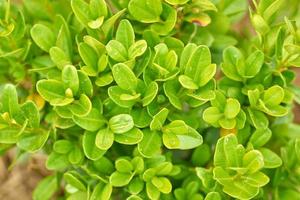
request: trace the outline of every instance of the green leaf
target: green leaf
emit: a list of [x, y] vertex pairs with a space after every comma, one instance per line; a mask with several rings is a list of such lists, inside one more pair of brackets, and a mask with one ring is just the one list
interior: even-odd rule
[[27, 122], [26, 120], [23, 126], [24, 127], [18, 127], [12, 126], [14, 127], [9, 127], [1, 128], [0, 131], [0, 143], [5, 144], [12, 144], [17, 143], [19, 137], [23, 132], [26, 126], [27, 126]]
[[149, 198], [154, 200], [159, 199], [160, 195], [160, 193], [159, 189], [154, 186], [151, 182], [147, 182], [146, 185], [146, 191], [147, 195]]
[[148, 129], [144, 129], [143, 132], [143, 138], [138, 144], [138, 150], [141, 154], [142, 155], [147, 158], [153, 157], [161, 152], [161, 148], [162, 142], [160, 135], [156, 132], [155, 131], [151, 131]]
[[98, 131], [96, 136], [95, 143], [98, 148], [102, 150], [108, 150], [112, 145], [114, 141], [114, 135], [112, 131], [108, 128], [103, 128], [105, 129], [102, 129]]
[[248, 152], [243, 156], [243, 166], [247, 168], [248, 169], [250, 173], [254, 173], [258, 171], [262, 168], [264, 167], [264, 161], [263, 156], [259, 151], [255, 150], [252, 150]]
[[251, 199], [256, 196], [259, 192], [259, 190], [257, 187], [253, 187], [247, 183], [245, 182], [239, 181], [241, 182], [235, 182], [232, 184], [225, 185], [225, 186], [223, 189], [224, 192], [235, 198], [240, 199]]
[[64, 172], [63, 178], [64, 176], [64, 180], [69, 184], [78, 189], [82, 191], [85, 191], [86, 189], [86, 187], [84, 183], [80, 179], [79, 175], [75, 172], [70, 171], [65, 173]]
[[140, 56], [144, 54], [144, 53], [147, 49], [147, 44], [145, 40], [140, 40], [131, 45], [129, 49], [128, 50], [128, 57], [131, 59], [135, 59], [135, 58]]
[[76, 165], [80, 164], [84, 158], [84, 156], [81, 150], [78, 146], [74, 146], [74, 149], [73, 147], [72, 151], [69, 152], [68, 156], [68, 160], [71, 164]]
[[219, 193], [217, 192], [209, 192], [206, 196], [204, 200], [221, 200], [221, 197]]
[[100, 16], [107, 16], [108, 12], [107, 10], [107, 6], [105, 0], [91, 0], [90, 3], [90, 8], [91, 14], [94, 18]]
[[11, 116], [12, 117], [16, 116], [19, 112], [20, 111], [20, 107], [18, 103], [18, 95], [15, 86], [14, 86], [10, 84], [6, 84], [1, 92], [1, 94], [0, 99], [2, 104], [2, 108], [3, 112], [8, 112]]
[[91, 160], [97, 160], [101, 158], [106, 152], [105, 150], [102, 150], [97, 147], [95, 143], [96, 139], [97, 132], [88, 132], [86, 131], [83, 136], [82, 141], [82, 145], [84, 153], [87, 158]]
[[119, 134], [124, 133], [130, 130], [134, 127], [134, 123], [132, 117], [130, 115], [126, 114], [120, 114], [113, 117], [109, 120], [109, 127], [113, 133], [115, 133]]
[[262, 154], [264, 162], [264, 168], [277, 168], [281, 166], [282, 165], [282, 161], [280, 157], [277, 154], [270, 150], [266, 148], [260, 148], [259, 150]]
[[74, 13], [77, 19], [82, 25], [87, 26], [87, 25], [91, 19], [91, 16], [89, 4], [87, 3], [83, 0], [71, 0], [71, 6]]
[[205, 109], [203, 113], [203, 117], [204, 121], [208, 122], [206, 123], [214, 124], [218, 122], [219, 120], [223, 115], [218, 109], [219, 108], [214, 107], [210, 107], [206, 109]]
[[268, 127], [269, 123], [269, 121], [265, 114], [263, 112], [249, 108], [247, 109], [249, 117], [248, 119], [250, 119], [253, 125], [256, 129], [264, 129]]
[[135, 38], [135, 36], [134, 31], [131, 24], [128, 20], [124, 19], [119, 23], [119, 25], [116, 34], [116, 40], [121, 43], [122, 43], [126, 50], [127, 48], [127, 51], [134, 42]]
[[[85, 43], [81, 43], [78, 45], [78, 49], [80, 56], [84, 62], [85, 64], [89, 69], [84, 71], [89, 71], [89, 75], [93, 75], [94, 76], [97, 74], [98, 70], [98, 65], [97, 67], [98, 60], [98, 56], [96, 52], [92, 47]], [[83, 69], [86, 69], [86, 67], [83, 67]]]
[[258, 74], [263, 64], [264, 60], [264, 53], [258, 50], [249, 55], [245, 62], [244, 71], [241, 75], [246, 78], [251, 78]]
[[56, 176], [54, 175], [50, 176], [48, 176], [40, 181], [34, 190], [32, 196], [33, 200], [47, 200], [51, 198], [54, 193], [55, 193], [58, 188], [58, 181]]
[[222, 118], [219, 120], [219, 124], [222, 128], [227, 129], [232, 129], [236, 127], [236, 119], [232, 119]]
[[63, 50], [67, 56], [68, 60], [72, 59], [73, 53], [72, 39], [71, 34], [68, 25], [66, 21], [63, 17], [64, 16], [58, 15], [58, 19], [60, 20], [62, 24], [58, 33], [57, 39], [56, 42], [56, 46]]
[[146, 106], [150, 104], [155, 98], [158, 92], [158, 84], [154, 81], [152, 82], [148, 85], [144, 94], [143, 93], [143, 98], [142, 100], [143, 106]]
[[124, 133], [120, 134], [116, 134], [115, 137], [115, 141], [119, 143], [124, 144], [130, 145], [139, 143], [142, 139], [143, 137], [143, 133], [140, 129], [136, 128], [132, 128], [132, 129]]
[[253, 187], [262, 187], [268, 183], [269, 181], [269, 177], [263, 173], [261, 172], [255, 172], [257, 173], [250, 174], [242, 178], [244, 182], [252, 186]]
[[51, 59], [56, 65], [59, 69], [63, 69], [64, 66], [68, 65], [72, 64], [71, 63], [68, 57], [64, 51], [58, 47], [55, 46], [50, 48], [49, 52]]
[[43, 147], [47, 140], [49, 135], [49, 131], [47, 131], [40, 129], [36, 129], [34, 130], [29, 132], [25, 131], [18, 139], [17, 145], [18, 147], [31, 153], [35, 152], [39, 150]]
[[159, 189], [159, 191], [165, 194], [166, 194], [170, 193], [172, 189], [172, 185], [170, 181], [168, 181], [170, 180], [164, 177], [154, 177], [151, 181], [154, 186]]
[[107, 183], [109, 184], [104, 184], [103, 182], [99, 182], [95, 187], [90, 197], [90, 200], [99, 200], [97, 199], [105, 200], [109, 200], [111, 196], [113, 188], [112, 188], [111, 184]]
[[272, 133], [270, 129], [268, 128], [264, 129], [257, 129], [251, 136], [250, 141], [254, 148], [260, 147], [266, 144], [270, 139], [272, 135]]
[[112, 173], [109, 180], [110, 180], [111, 185], [115, 187], [122, 187], [127, 185], [131, 180], [133, 176], [131, 173], [122, 173], [117, 171], [113, 173]]
[[51, 29], [50, 29], [46, 26], [42, 24], [35, 24], [30, 31], [31, 36], [35, 43], [43, 50], [47, 52], [49, 51], [52, 46], [54, 46], [55, 42], [55, 38], [54, 34]]
[[55, 80], [39, 80], [36, 85], [37, 89], [37, 90], [39, 93], [45, 100], [50, 102], [50, 104], [55, 105], [59, 105], [61, 106], [70, 104], [73, 100], [72, 98], [66, 98], [65, 96], [65, 92], [64, 85], [62, 82]]
[[167, 129], [168, 130], [163, 132], [163, 142], [166, 147], [170, 149], [191, 149], [196, 147], [202, 144], [203, 140], [201, 135], [194, 129], [190, 127], [189, 126], [187, 132], [183, 131], [179, 131], [182, 130], [186, 129], [184, 128], [179, 128], [177, 125], [176, 132], [174, 128], [173, 130]]
[[226, 118], [232, 119], [236, 117], [240, 111], [241, 107], [240, 109], [240, 104], [238, 100], [232, 98], [228, 98], [230, 99], [227, 99], [227, 102], [225, 107], [224, 114]]
[[243, 152], [243, 147], [238, 145], [238, 141], [236, 136], [232, 134], [230, 134], [226, 136], [219, 139], [217, 143], [214, 158], [214, 164], [215, 166], [228, 167], [239, 167], [241, 163], [242, 156], [241, 156]]
[[58, 153], [62, 154], [66, 154], [66, 153], [70, 152], [73, 147], [73, 145], [70, 141], [66, 140], [58, 140], [54, 143], [53, 148], [53, 150]]
[[237, 66], [240, 59], [243, 59], [243, 57], [241, 53], [237, 48], [233, 47], [227, 47], [223, 52], [223, 62], [221, 66], [221, 68], [224, 74], [229, 78], [236, 81], [242, 81], [242, 77], [239, 74], [237, 70]]
[[61, 154], [54, 152], [52, 152], [48, 157], [46, 163], [46, 165], [47, 169], [52, 170], [60, 170], [64, 169], [69, 166], [69, 163], [67, 155]]
[[151, 23], [158, 22], [160, 18], [160, 14], [162, 13], [162, 4], [160, 0], [131, 0], [129, 3], [128, 8], [131, 15], [137, 20], [144, 23]]
[[69, 110], [75, 115], [79, 117], [82, 117], [88, 115], [88, 114], [91, 110], [92, 109], [92, 105], [90, 100], [85, 94], [81, 94], [80, 97], [80, 99], [73, 102], [68, 107]]
[[131, 163], [131, 162], [126, 159], [119, 158], [121, 159], [116, 160], [115, 165], [117, 171], [123, 173], [131, 173], [129, 172], [133, 171], [133, 167]]
[[112, 28], [113, 28], [116, 23], [116, 22], [120, 16], [121, 16], [125, 13], [126, 9], [123, 9], [119, 11], [105, 21], [102, 26], [102, 30], [105, 37], [107, 37], [109, 33], [110, 33]]
[[127, 90], [132, 92], [135, 91], [137, 86], [138, 80], [132, 70], [126, 65], [122, 63], [120, 63], [113, 66], [112, 71], [114, 79], [118, 85], [118, 86], [124, 90]]
[[70, 88], [72, 91], [74, 95], [76, 95], [78, 91], [79, 87], [79, 80], [77, 72], [77, 69], [72, 65], [67, 65], [63, 68], [62, 73], [62, 80], [65, 86], [65, 88]]
[[114, 60], [120, 62], [126, 62], [128, 57], [126, 48], [124, 47], [122, 43], [116, 40], [110, 40], [108, 44], [106, 45], [106, 49], [109, 56]]
[[150, 129], [153, 130], [161, 130], [166, 120], [169, 113], [169, 110], [166, 108], [161, 109], [154, 117], [153, 115], [153, 118], [150, 124]]
[[80, 71], [77, 71], [79, 79], [79, 87], [78, 94], [86, 94], [86, 95], [91, 97], [93, 94], [93, 86], [90, 79], [89, 78], [86, 74]]
[[184, 88], [192, 90], [196, 90], [198, 89], [198, 85], [193, 81], [193, 79], [185, 75], [180, 75], [178, 79], [180, 83]]
[[129, 99], [125, 100], [121, 98], [122, 94], [124, 98], [124, 94], [128, 93], [128, 91], [122, 89], [118, 86], [113, 86], [108, 88], [108, 94], [110, 98], [113, 102], [121, 107], [128, 108], [132, 107], [135, 103], [136, 103], [137, 99]]
[[72, 118], [75, 123], [82, 128], [89, 131], [96, 131], [100, 128], [104, 126], [106, 122], [105, 118], [103, 117], [97, 109], [93, 108], [92, 109], [88, 114], [88, 115], [82, 117], [80, 116], [73, 115], [73, 117]]
[[277, 85], [275, 85], [271, 87], [264, 91], [263, 98], [264, 103], [269, 106], [274, 106], [279, 104], [283, 101], [284, 95], [284, 89]]

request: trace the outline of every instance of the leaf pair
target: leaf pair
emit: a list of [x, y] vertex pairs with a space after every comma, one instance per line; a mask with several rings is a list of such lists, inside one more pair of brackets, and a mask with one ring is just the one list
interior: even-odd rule
[[132, 62], [134, 62], [135, 58], [141, 56], [145, 52], [147, 48], [147, 44], [145, 40], [140, 40], [135, 42], [135, 35], [132, 26], [128, 20], [122, 20], [119, 25], [116, 34], [116, 39], [114, 40], [110, 40], [108, 44], [106, 45], [106, 49], [109, 56], [114, 60], [118, 62], [125, 62], [129, 64]]
[[162, 133], [163, 144], [168, 148], [171, 149], [191, 149], [196, 147], [202, 144], [202, 136], [194, 129], [187, 125], [184, 121], [180, 120], [175, 120], [166, 125], [164, 125], [168, 115], [169, 111], [168, 109], [164, 108], [158, 112], [153, 118], [150, 124], [150, 129], [153, 131], [161, 131]]
[[144, 107], [150, 104], [156, 96], [158, 92], [158, 86], [156, 82], [152, 82], [146, 86], [141, 80], [137, 78], [133, 72], [127, 65], [122, 63], [119, 63], [113, 66], [112, 71], [114, 79], [118, 86], [113, 86], [108, 89], [108, 94], [111, 99], [117, 104], [122, 107], [127, 107], [125, 108], [132, 107], [136, 102], [141, 102]]
[[264, 62], [264, 54], [260, 51], [258, 50], [249, 55], [245, 61], [243, 54], [237, 48], [233, 47], [229, 47], [224, 50], [223, 55], [223, 62], [221, 66], [221, 68], [224, 74], [229, 78], [236, 81], [242, 82], [247, 79], [249, 79], [255, 77], [259, 72]]
[[115, 163], [116, 171], [111, 174], [110, 178], [110, 182], [113, 186], [118, 187], [122, 187], [128, 185], [129, 190], [134, 194], [137, 194], [143, 190], [144, 184], [142, 180], [141, 181], [139, 177], [133, 178], [136, 176], [140, 174], [144, 171], [144, 162], [142, 158], [140, 157], [134, 157], [134, 158], [130, 160], [123, 158], [119, 158]]
[[83, 160], [84, 159], [84, 155], [82, 151], [78, 145], [77, 147], [77, 144], [72, 142], [68, 140], [58, 140], [54, 143], [53, 147], [53, 151], [49, 156], [46, 162], [46, 167], [51, 170], [60, 170], [64, 169], [70, 165], [71, 164], [76, 165], [80, 164]]
[[223, 185], [223, 191], [233, 197], [240, 199], [249, 199], [254, 197], [259, 193], [259, 188], [264, 186], [269, 182], [269, 178], [265, 174], [259, 171], [264, 167], [264, 158], [261, 152], [256, 150], [251, 150], [246, 152], [243, 146], [238, 144], [237, 139], [235, 135], [230, 134], [218, 140], [215, 152], [214, 159], [214, 164], [215, 166], [213, 170], [214, 178], [217, 182]]
[[101, 129], [97, 132], [95, 140], [95, 145], [100, 149], [105, 151], [109, 149], [112, 145], [114, 141], [123, 144], [131, 145], [139, 143], [142, 140], [143, 136], [143, 132], [139, 129], [134, 127], [134, 123], [132, 118], [130, 115], [126, 114], [120, 114], [111, 118], [108, 122], [107, 127]]
[[288, 113], [288, 109], [280, 104], [284, 101], [285, 96], [285, 92], [283, 88], [277, 85], [275, 85], [261, 92], [257, 89], [248, 91], [248, 96], [251, 107], [255, 108], [262, 111], [271, 116], [276, 116], [278, 117], [286, 115]]
[[172, 189], [172, 185], [169, 179], [164, 176], [170, 176], [178, 174], [179, 171], [176, 169], [179, 169], [175, 167], [169, 162], [162, 162], [155, 166], [156, 167], [148, 168], [143, 174], [143, 179], [146, 183], [146, 192], [148, 197], [152, 200], [156, 200], [160, 198], [161, 193], [166, 194], [170, 193]]
[[[68, 65], [63, 68], [61, 76], [61, 80], [57, 80], [51, 79], [38, 81], [37, 86], [37, 90], [42, 97], [52, 105], [57, 107], [57, 111], [59, 115], [65, 118], [70, 118], [74, 115], [79, 116], [83, 116], [87, 115], [90, 111], [92, 107], [91, 101], [88, 96], [91, 96], [93, 92], [93, 88], [90, 80], [87, 75], [80, 71], [78, 71], [73, 65]], [[76, 101], [75, 98], [79, 98]]]
[[208, 123], [216, 127], [221, 127], [225, 129], [232, 129], [236, 128], [241, 129], [243, 128], [246, 120], [246, 115], [242, 109], [238, 100], [231, 98], [226, 99], [226, 98], [223, 93], [218, 91], [217, 93], [216, 91], [216, 98], [210, 101], [212, 106], [206, 109], [203, 113], [203, 119]]
[[104, 19], [108, 14], [108, 12], [106, 4], [104, 0], [91, 0], [89, 4], [87, 3], [83, 0], [72, 0], [71, 2], [71, 6], [74, 13], [78, 21], [83, 25], [92, 29], [96, 29], [100, 28], [104, 21]]

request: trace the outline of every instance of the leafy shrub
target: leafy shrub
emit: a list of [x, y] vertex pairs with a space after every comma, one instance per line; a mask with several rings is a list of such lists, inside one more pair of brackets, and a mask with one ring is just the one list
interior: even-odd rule
[[[211, 200], [232, 199], [299, 199], [300, 187], [300, 126], [293, 123], [292, 109], [295, 101], [300, 103], [300, 88], [293, 83], [296, 74], [291, 69], [300, 65], [299, 0], [252, 1], [250, 5], [246, 0], [107, 0], [72, 0], [68, 1], [30, 0], [18, 1], [0, 0], [0, 151], [2, 155], [10, 148], [17, 147], [16, 160], [24, 155], [40, 152], [48, 155], [46, 167], [54, 173], [40, 182], [33, 193], [33, 199], [37, 200], [50, 198], [103, 200], [114, 199], [138, 200], [143, 199]], [[56, 192], [64, 187], [64, 194]]]

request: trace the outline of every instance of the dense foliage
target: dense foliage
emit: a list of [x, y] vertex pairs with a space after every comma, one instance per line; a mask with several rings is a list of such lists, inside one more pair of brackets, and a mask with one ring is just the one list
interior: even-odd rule
[[249, 2], [245, 0], [49, 0], [26, 0], [20, 1], [0, 0], [0, 152], [3, 156], [8, 149], [16, 147], [16, 161], [36, 152], [48, 155], [46, 167], [54, 173], [40, 181], [33, 194], [33, 200], [45, 200], [52, 197], [73, 200], [143, 199], [182, 200], [260, 199], [293, 200], [299, 199], [300, 187], [300, 126], [293, 123], [293, 106], [295, 101], [300, 103], [300, 88], [293, 83], [296, 74], [291, 69], [300, 65], [300, 0], [264, 0]]

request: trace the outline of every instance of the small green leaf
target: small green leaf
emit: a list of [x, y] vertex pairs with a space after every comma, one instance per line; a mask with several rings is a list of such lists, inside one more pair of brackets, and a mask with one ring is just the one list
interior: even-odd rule
[[76, 95], [78, 91], [79, 87], [79, 80], [77, 72], [77, 69], [72, 65], [67, 65], [63, 68], [62, 73], [62, 81], [64, 82], [65, 88], [70, 88], [72, 91], [74, 95]]
[[63, 176], [65, 181], [69, 184], [78, 189], [82, 191], [85, 191], [86, 190], [86, 186], [85, 185], [80, 178], [76, 172], [71, 172], [72, 171], [68, 172], [65, 172]]
[[147, 48], [147, 44], [145, 40], [140, 40], [131, 45], [129, 49], [128, 50], [128, 57], [131, 59], [135, 59], [135, 58], [140, 56], [143, 55]]
[[89, 4], [82, 0], [71, 0], [71, 6], [74, 13], [77, 19], [81, 24], [85, 26], [89, 23], [91, 16], [89, 5]]
[[203, 114], [203, 118], [207, 123], [214, 124], [218, 122], [219, 120], [223, 115], [218, 109], [219, 108], [214, 107], [210, 107], [205, 110], [204, 110]]
[[[88, 68], [89, 66], [89, 74], [95, 76], [97, 74], [98, 70], [98, 65], [97, 67], [98, 60], [98, 56], [96, 52], [92, 47], [85, 43], [81, 43], [78, 45], [78, 49], [80, 56], [86, 65]], [[84, 67], [83, 69], [85, 69]]]
[[122, 43], [124, 47], [128, 50], [133, 43], [134, 43], [135, 37], [134, 31], [131, 24], [128, 20], [124, 19], [125, 20], [121, 20], [121, 22], [119, 24], [116, 34], [116, 40], [121, 43]]
[[54, 194], [58, 188], [58, 181], [56, 176], [54, 175], [50, 176], [48, 176], [41, 180], [38, 184], [36, 188], [34, 189], [32, 198], [34, 199], [32, 200], [47, 200], [51, 198]]
[[116, 134], [115, 137], [115, 141], [119, 143], [124, 144], [130, 145], [139, 143], [142, 139], [143, 137], [143, 133], [140, 129], [136, 128], [132, 128], [132, 129], [124, 133], [120, 134]]
[[[56, 80], [41, 80], [39, 81], [38, 81], [36, 86], [39, 93], [45, 100], [50, 102], [51, 103], [55, 103], [59, 100], [61, 100], [65, 99], [65, 90], [64, 85], [63, 83]], [[72, 101], [70, 102], [66, 102], [65, 106], [66, 105], [72, 102]]]
[[145, 157], [148, 158], [153, 157], [161, 152], [161, 148], [162, 142], [160, 135], [157, 132], [153, 131], [148, 130], [150, 129], [146, 129], [144, 130], [143, 131], [143, 138], [138, 144], [138, 149], [141, 154]]
[[133, 91], [135, 91], [137, 86], [137, 82], [138, 80], [135, 75], [130, 68], [126, 65], [122, 63], [120, 63], [113, 66], [112, 71], [114, 79], [118, 85], [118, 86], [124, 90]]
[[193, 79], [185, 75], [180, 75], [178, 79], [180, 83], [183, 87], [187, 89], [194, 90], [198, 89], [198, 85], [193, 81]]
[[107, 183], [109, 184], [104, 184], [103, 182], [99, 182], [95, 187], [90, 197], [90, 200], [98, 200], [100, 198], [102, 200], [109, 200], [111, 196], [113, 188], [112, 188], [111, 184]]
[[280, 86], [276, 85], [273, 86], [264, 91], [263, 98], [264, 103], [269, 106], [274, 106], [279, 104], [283, 101], [284, 95], [284, 91]]
[[133, 166], [132, 166], [131, 162], [126, 159], [125, 159], [119, 158], [121, 159], [116, 160], [115, 165], [117, 171], [123, 173], [129, 173], [133, 170]]
[[109, 56], [116, 61], [120, 62], [124, 62], [128, 60], [127, 59], [128, 57], [126, 48], [124, 47], [122, 43], [116, 40], [110, 40], [108, 44], [106, 45], [106, 49]]
[[0, 99], [2, 104], [2, 108], [3, 112], [8, 112], [11, 116], [12, 117], [16, 116], [19, 112], [20, 111], [20, 107], [18, 103], [18, 97], [17, 92], [15, 86], [14, 86], [10, 84], [6, 84], [1, 92], [1, 94]]
[[240, 105], [239, 101], [235, 99], [230, 98], [228, 99], [227, 100], [227, 101], [224, 112], [225, 117], [231, 119], [235, 118], [240, 111]]
[[54, 143], [53, 148], [53, 150], [58, 153], [62, 154], [66, 154], [66, 153], [70, 152], [73, 147], [72, 143], [70, 141], [66, 140], [58, 140]]
[[130, 115], [126, 114], [120, 114], [111, 118], [108, 123], [110, 128], [113, 133], [118, 133], [116, 134], [124, 133], [130, 130], [134, 127], [134, 123], [132, 117]]
[[282, 165], [282, 161], [280, 157], [277, 154], [270, 150], [266, 148], [262, 148], [258, 150], [262, 153], [262, 154], [264, 161], [264, 168], [277, 168], [281, 166]]
[[18, 139], [17, 146], [22, 149], [32, 153], [37, 151], [41, 149], [43, 147], [47, 140], [49, 135], [49, 131], [47, 131], [39, 129], [35, 129], [35, 130], [29, 132], [25, 131]]
[[88, 114], [88, 115], [82, 117], [80, 116], [73, 115], [73, 120], [77, 125], [86, 130], [91, 131], [96, 131], [103, 126], [107, 122], [97, 109], [93, 108], [92, 109]]
[[68, 107], [69, 110], [75, 115], [79, 117], [82, 117], [88, 115], [88, 114], [91, 110], [92, 109], [92, 105], [90, 100], [85, 94], [81, 94], [80, 97], [80, 99], [75, 101], [71, 104]]
[[82, 145], [85, 156], [89, 159], [93, 160], [97, 160], [102, 157], [105, 153], [106, 151], [98, 148], [95, 143], [96, 139], [97, 132], [85, 132], [82, 139]]
[[55, 42], [55, 38], [54, 34], [51, 29], [50, 29], [46, 26], [42, 24], [35, 24], [30, 31], [31, 35], [31, 36], [36, 44], [43, 50], [47, 52], [49, 51], [52, 46], [54, 46]]
[[260, 147], [266, 144], [270, 139], [272, 135], [272, 133], [270, 129], [268, 128], [264, 129], [257, 129], [251, 136], [250, 141], [254, 148]]
[[161, 130], [161, 129], [163, 126], [166, 120], [169, 113], [169, 110], [166, 108], [164, 108], [160, 110], [153, 118], [150, 124], [150, 129], [153, 130]]
[[133, 177], [131, 173], [122, 173], [117, 171], [113, 173], [112, 173], [109, 180], [112, 185], [113, 186], [117, 187], [121, 187], [125, 186], [131, 181], [132, 177]]
[[158, 92], [158, 84], [154, 81], [152, 82], [148, 85], [144, 94], [143, 93], [143, 98], [142, 100], [143, 106], [147, 106], [148, 105], [153, 101], [156, 96]]
[[227, 47], [223, 52], [223, 61], [224, 61], [221, 66], [221, 68], [224, 74], [229, 78], [236, 81], [242, 81], [242, 77], [239, 74], [237, 70], [237, 66], [240, 59], [243, 59], [243, 57], [241, 53], [237, 48], [233, 47]]
[[160, 0], [131, 0], [129, 3], [128, 8], [131, 15], [137, 20], [144, 23], [151, 23], [158, 22], [160, 18], [160, 14], [162, 13], [162, 4]]
[[166, 194], [170, 193], [172, 189], [172, 185], [170, 181], [168, 181], [170, 180], [164, 177], [154, 177], [151, 182], [152, 182], [152, 183], [155, 187], [159, 189], [159, 191], [165, 194]]
[[263, 64], [264, 60], [264, 53], [258, 50], [254, 52], [246, 59], [244, 69], [245, 67], [244, 74], [240, 74], [246, 78], [251, 78], [255, 76], [260, 70]]
[[114, 141], [114, 135], [112, 131], [108, 128], [103, 128], [105, 129], [102, 129], [98, 131], [96, 136], [95, 143], [98, 148], [102, 150], [108, 150], [112, 145]]
[[250, 173], [254, 173], [258, 171], [259, 170], [264, 167], [264, 163], [263, 156], [259, 151], [255, 150], [251, 150], [244, 155], [243, 160], [243, 166], [247, 168], [248, 169]]

